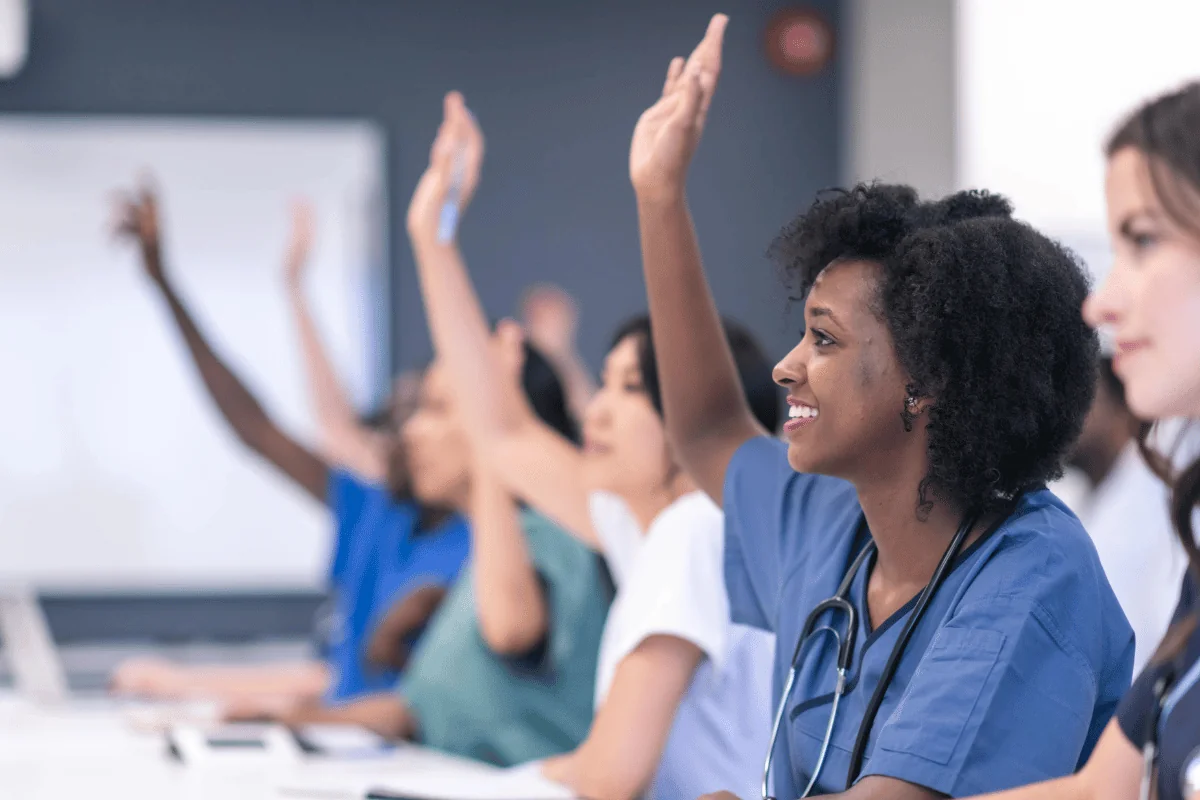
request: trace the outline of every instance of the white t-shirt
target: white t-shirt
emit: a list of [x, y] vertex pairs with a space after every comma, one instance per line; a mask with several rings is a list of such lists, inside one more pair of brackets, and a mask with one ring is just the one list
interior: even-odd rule
[[671, 635], [695, 644], [705, 654], [678, 709], [661, 762], [646, 796], [654, 800], [690, 800], [718, 790], [729, 790], [742, 797], [757, 797], [770, 729], [774, 637], [762, 631], [731, 623], [723, 573], [724, 523], [722, 511], [701, 491], [684, 495], [659, 514], [645, 534], [625, 503], [618, 496], [597, 492], [590, 496], [591, 518], [617, 589], [602, 636], [596, 685], [596, 708], [603, 704], [620, 661], [651, 635]]
[[1157, 648], [1168, 627], [1179, 598], [1180, 586], [1187, 564], [1186, 556], [1173, 530], [1168, 511], [1169, 494], [1167, 489], [1145, 464], [1132, 443], [1123, 451], [1102, 483], [1089, 492], [1086, 477], [1070, 473], [1051, 488], [1076, 514], [1092, 538], [1109, 581], [1135, 633], [1136, 641], [1134, 676], [1138, 674]]

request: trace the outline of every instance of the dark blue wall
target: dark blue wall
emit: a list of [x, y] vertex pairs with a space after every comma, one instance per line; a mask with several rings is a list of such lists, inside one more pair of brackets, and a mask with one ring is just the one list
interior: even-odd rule
[[[840, 100], [836, 68], [814, 79], [790, 79], [771, 72], [762, 54], [762, 30], [771, 11], [786, 4], [772, 0], [653, 0], [591, 3], [543, 0], [410, 2], [389, 0], [34, 0], [31, 57], [23, 74], [0, 85], [0, 111], [374, 119], [388, 130], [394, 306], [394, 362], [414, 366], [428, 354], [428, 341], [403, 230], [403, 208], [427, 156], [445, 89], [463, 89], [490, 141], [484, 183], [465, 224], [462, 242], [491, 315], [511, 314], [522, 286], [534, 280], [554, 279], [582, 299], [586, 308], [581, 336], [585, 355], [597, 366], [609, 333], [619, 319], [644, 307], [632, 196], [627, 177], [627, 143], [636, 117], [658, 92], [669, 57], [690, 50], [714, 10], [726, 10], [732, 17], [726, 48], [726, 67], [692, 183], [692, 202], [709, 269], [723, 310], [749, 323], [779, 356], [794, 340], [796, 321], [784, 317], [783, 292], [762, 254], [774, 232], [820, 188], [837, 182]], [[836, 0], [811, 2], [837, 24]]]

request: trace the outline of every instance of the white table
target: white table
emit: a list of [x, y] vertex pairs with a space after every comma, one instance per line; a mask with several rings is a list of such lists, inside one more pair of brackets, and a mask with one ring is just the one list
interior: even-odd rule
[[168, 758], [163, 734], [137, 730], [128, 708], [108, 701], [76, 701], [57, 708], [39, 708], [8, 695], [0, 695], [0, 798], [34, 800], [279, 800], [279, 786], [312, 783], [316, 785], [353, 785], [355, 776], [449, 768], [474, 772], [491, 768], [412, 746], [402, 747], [387, 757], [333, 763], [323, 760], [299, 764], [246, 760], [233, 764], [186, 766]]

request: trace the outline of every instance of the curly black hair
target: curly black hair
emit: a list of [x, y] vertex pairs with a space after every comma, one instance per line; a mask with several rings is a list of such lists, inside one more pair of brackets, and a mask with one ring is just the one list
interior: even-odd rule
[[870, 260], [883, 268], [873, 312], [888, 326], [912, 396], [932, 398], [927, 425], [929, 470], [919, 489], [918, 509], [927, 512], [936, 496], [984, 512], [1000, 509], [1022, 493], [1061, 475], [1063, 456], [1079, 434], [1093, 398], [1099, 346], [1095, 333], [1084, 323], [1080, 310], [1090, 285], [1078, 261], [1067, 249], [1012, 217], [1009, 201], [988, 192], [960, 192], [935, 202], [921, 201], [912, 187], [862, 183], [852, 189], [822, 193], [810, 209], [788, 225], [770, 247], [770, 256], [787, 274], [800, 299], [807, 295], [822, 269], [840, 259]]

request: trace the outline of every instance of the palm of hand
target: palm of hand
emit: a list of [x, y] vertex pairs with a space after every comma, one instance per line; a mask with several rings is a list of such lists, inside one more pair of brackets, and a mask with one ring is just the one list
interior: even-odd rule
[[687, 108], [680, 108], [686, 100], [682, 86], [665, 95], [640, 117], [634, 131], [630, 152], [630, 176], [635, 187], [640, 191], [669, 190], [681, 186], [692, 154], [698, 141], [699, 131]]
[[674, 58], [669, 67], [662, 94], [658, 101], [643, 113], [635, 127], [630, 150], [630, 176], [636, 191], [642, 196], [672, 193], [682, 189], [689, 163], [699, 142], [721, 67], [721, 50], [727, 18], [717, 14], [711, 21], [705, 36], [685, 61], [681, 58]]
[[[483, 158], [484, 144], [482, 133], [459, 93], [453, 92], [446, 96], [444, 104], [444, 117], [432, 147], [429, 165], [419, 181], [410, 202], [407, 218], [409, 234], [415, 238], [427, 238], [437, 232], [443, 207], [448, 200], [455, 200], [461, 212], [467, 206], [477, 186]], [[458, 183], [457, 198], [449, 198], [454, 183]]]

